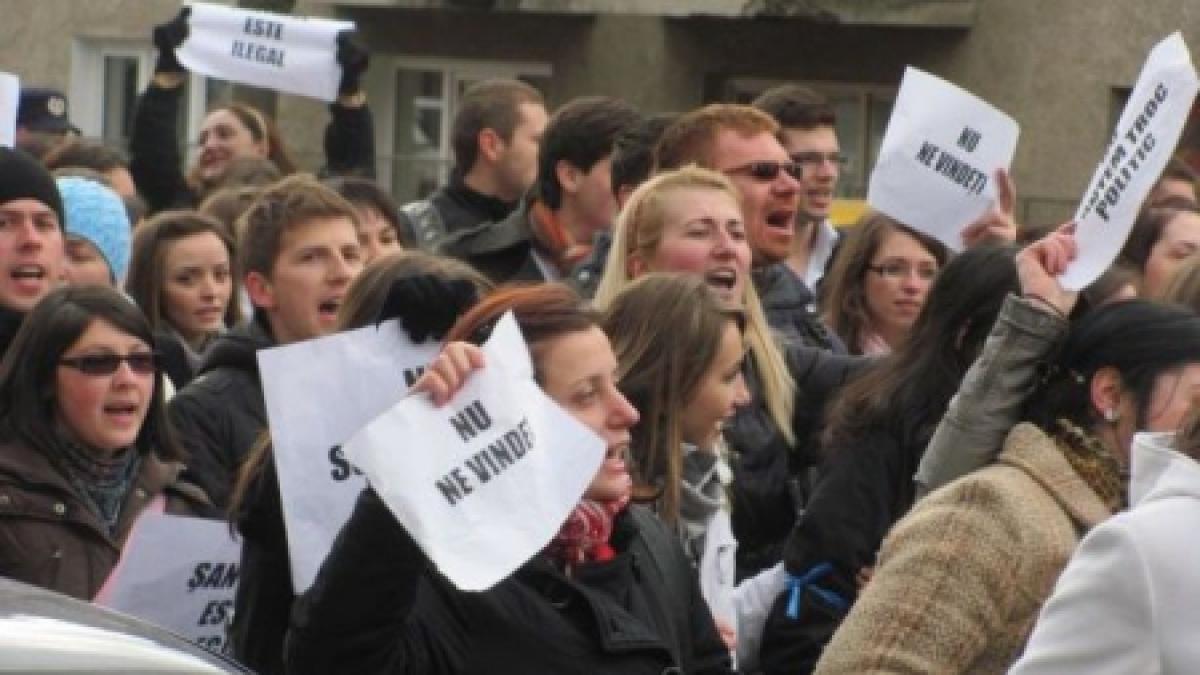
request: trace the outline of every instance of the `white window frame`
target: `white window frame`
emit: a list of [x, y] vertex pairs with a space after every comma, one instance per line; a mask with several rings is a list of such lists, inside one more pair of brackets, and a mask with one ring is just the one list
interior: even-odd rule
[[372, 64], [366, 84], [375, 121], [377, 148], [385, 151], [377, 155], [379, 184], [391, 186], [396, 159], [393, 153], [397, 122], [396, 109], [396, 79], [401, 70], [439, 71], [443, 77], [439, 147], [440, 155], [434, 159], [441, 159], [440, 184], [448, 180], [453, 161], [451, 142], [453, 119], [458, 107], [459, 85], [463, 80], [476, 81], [485, 79], [526, 77], [549, 78], [553, 76], [553, 67], [549, 63], [526, 61], [488, 61], [425, 57], [401, 54], [392, 56], [372, 56]]
[[[78, 38], [72, 42], [70, 81], [68, 96], [70, 104], [70, 120], [86, 138], [100, 138], [103, 130], [104, 93], [104, 68], [107, 57], [123, 57], [136, 59], [138, 64], [137, 89], [139, 93], [145, 90], [151, 80], [157, 56], [157, 50], [151, 43], [141, 40]], [[206, 77], [191, 72], [188, 83], [189, 94], [186, 98], [187, 111], [185, 137], [188, 141], [188, 155], [194, 151], [193, 144], [208, 108]]]

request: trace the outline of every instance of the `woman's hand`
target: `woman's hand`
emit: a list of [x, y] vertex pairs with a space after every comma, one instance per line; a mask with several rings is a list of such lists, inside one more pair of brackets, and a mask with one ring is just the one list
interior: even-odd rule
[[737, 643], [736, 634], [736, 630], [727, 622], [719, 618], [714, 617], [714, 621], [720, 636], [723, 642], [730, 651], [736, 650]]
[[1075, 223], [1069, 222], [1062, 225], [1052, 233], [1028, 246], [1016, 255], [1017, 272], [1024, 297], [1037, 301], [1065, 318], [1072, 310], [1078, 298], [1078, 293], [1066, 290], [1057, 279], [1076, 257], [1077, 248], [1074, 236]]
[[447, 344], [412, 387], [412, 392], [425, 392], [429, 394], [435, 406], [440, 407], [450, 400], [464, 384], [471, 373], [484, 367], [484, 354], [480, 347], [466, 342], [452, 342]]
[[982, 217], [964, 229], [961, 236], [965, 247], [969, 248], [986, 241], [1000, 240], [1011, 243], [1016, 240], [1018, 226], [1014, 218], [1016, 200], [1014, 184], [1008, 172], [1003, 169], [998, 169], [995, 176], [997, 187], [997, 200]]

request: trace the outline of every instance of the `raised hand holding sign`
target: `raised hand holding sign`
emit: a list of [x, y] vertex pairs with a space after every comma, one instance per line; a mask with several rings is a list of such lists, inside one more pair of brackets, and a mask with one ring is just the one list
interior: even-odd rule
[[343, 82], [343, 70], [338, 55], [340, 34], [354, 29], [354, 23], [317, 18], [295, 17], [204, 3], [192, 3], [185, 25], [187, 37], [174, 52], [178, 62], [190, 70], [218, 78], [331, 102], [336, 99]]

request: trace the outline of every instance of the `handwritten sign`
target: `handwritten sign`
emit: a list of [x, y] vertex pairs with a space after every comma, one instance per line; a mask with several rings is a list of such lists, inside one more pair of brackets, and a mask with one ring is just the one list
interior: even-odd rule
[[1189, 115], [1200, 84], [1187, 46], [1179, 32], [1159, 42], [1151, 51], [1119, 120], [1113, 138], [1084, 195], [1075, 217], [1078, 250], [1075, 260], [1059, 279], [1068, 290], [1082, 290], [1109, 267], [1124, 245], [1141, 206], [1173, 154]]
[[226, 645], [226, 627], [232, 616], [240, 562], [240, 543], [233, 539], [227, 522], [147, 512], [139, 518], [127, 541], [120, 561], [94, 603], [140, 618], [166, 628], [202, 646], [222, 653]]
[[1019, 135], [1019, 127], [1011, 117], [971, 94], [941, 79], [910, 66], [905, 73], [869, 184], [868, 201], [871, 207], [907, 225], [936, 238], [954, 250], [963, 248], [961, 232], [986, 212], [998, 197], [994, 177], [998, 169], [1007, 169], [1011, 163]]
[[345, 446], [348, 458], [365, 472], [371, 485], [441, 573], [463, 591], [484, 591], [516, 570], [549, 542], [596, 474], [606, 452], [603, 440], [548, 398], [534, 380], [529, 353], [511, 313], [501, 319], [484, 349], [487, 366], [471, 376], [449, 404], [435, 408], [426, 396], [408, 396], [355, 435]]
[[0, 72], [0, 146], [14, 148], [16, 132], [16, 124], [20, 95], [20, 86], [19, 79], [14, 75], [8, 73]]
[[317, 18], [295, 17], [204, 3], [191, 3], [188, 37], [176, 52], [178, 60], [190, 70], [210, 76], [278, 91], [329, 101], [336, 100], [342, 70], [336, 60], [336, 37], [339, 32], [354, 29], [354, 23]]
[[260, 351], [258, 356], [279, 483], [295, 592], [300, 593], [310, 586], [333, 541], [353, 509], [354, 502], [366, 483], [359, 472], [347, 459], [341, 443], [398, 401], [440, 349], [437, 343], [414, 345], [395, 319], [378, 325]]

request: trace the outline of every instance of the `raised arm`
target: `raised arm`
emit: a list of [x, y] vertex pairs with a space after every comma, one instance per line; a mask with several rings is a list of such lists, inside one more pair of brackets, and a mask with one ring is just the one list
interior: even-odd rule
[[989, 463], [1000, 449], [1006, 435], [1018, 421], [1022, 404], [1036, 383], [1037, 364], [1046, 358], [1065, 335], [1068, 327], [1067, 317], [1078, 295], [1062, 288], [1056, 279], [1075, 255], [1075, 243], [1069, 225], [1022, 250], [1016, 260], [1023, 297], [1008, 297], [983, 349], [968, 371], [932, 437], [915, 475], [919, 497]]

